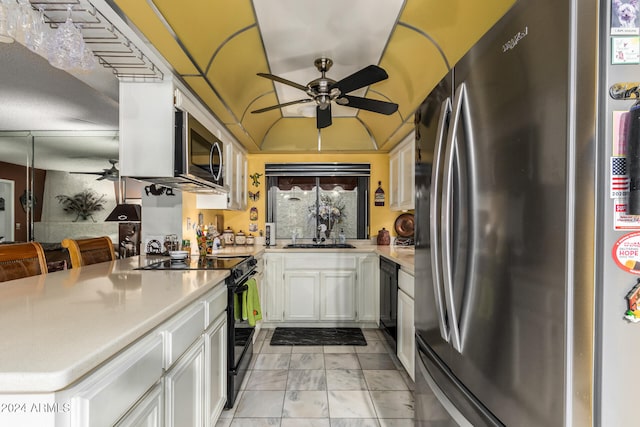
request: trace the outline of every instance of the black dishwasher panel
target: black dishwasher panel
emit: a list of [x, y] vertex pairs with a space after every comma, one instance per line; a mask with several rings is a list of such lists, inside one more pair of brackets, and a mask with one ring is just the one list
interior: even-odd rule
[[396, 350], [397, 328], [397, 306], [398, 284], [398, 275], [399, 265], [383, 257], [380, 257], [380, 325], [390, 345]]

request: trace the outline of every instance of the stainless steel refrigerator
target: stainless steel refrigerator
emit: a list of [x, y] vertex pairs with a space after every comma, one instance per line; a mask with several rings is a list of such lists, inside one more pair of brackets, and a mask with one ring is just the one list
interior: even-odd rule
[[628, 110], [634, 101], [613, 101], [608, 95], [608, 87], [616, 81], [640, 80], [640, 65], [612, 65], [610, 25], [615, 17], [614, 0], [521, 0], [462, 58], [416, 111], [416, 286], [415, 315], [416, 341], [416, 426], [603, 426], [638, 425], [633, 374], [640, 349], [640, 326], [624, 321], [625, 295], [639, 277], [617, 267], [610, 255], [616, 240], [626, 233], [614, 229], [616, 201], [609, 196], [613, 110]]

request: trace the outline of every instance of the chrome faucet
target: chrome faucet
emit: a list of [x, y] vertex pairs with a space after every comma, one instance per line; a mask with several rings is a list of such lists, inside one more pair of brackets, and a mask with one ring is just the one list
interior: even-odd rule
[[322, 243], [326, 240], [324, 236], [324, 234], [327, 228], [325, 224], [321, 224], [317, 227], [316, 236], [316, 237], [312, 238], [313, 242], [318, 244]]

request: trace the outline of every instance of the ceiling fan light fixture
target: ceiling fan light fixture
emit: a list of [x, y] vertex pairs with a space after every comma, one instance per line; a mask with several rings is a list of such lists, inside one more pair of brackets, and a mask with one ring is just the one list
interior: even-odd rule
[[315, 99], [317, 99], [318, 105], [321, 110], [325, 110], [329, 107], [331, 100], [327, 95], [322, 95]]

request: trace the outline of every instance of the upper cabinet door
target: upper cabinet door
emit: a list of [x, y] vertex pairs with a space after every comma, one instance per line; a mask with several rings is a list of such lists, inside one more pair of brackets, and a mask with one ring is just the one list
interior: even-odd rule
[[389, 181], [390, 185], [390, 189], [389, 201], [391, 210], [413, 210], [415, 207], [415, 187], [414, 183], [415, 171], [415, 153], [415, 137], [413, 131], [407, 138], [391, 151], [390, 156]]

